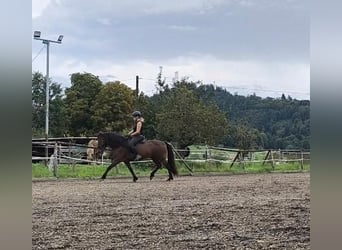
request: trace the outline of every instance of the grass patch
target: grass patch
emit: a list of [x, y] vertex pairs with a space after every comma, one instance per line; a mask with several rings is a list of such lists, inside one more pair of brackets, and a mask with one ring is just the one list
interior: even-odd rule
[[[91, 165], [79, 164], [73, 165], [63, 164], [59, 164], [57, 170], [57, 177], [62, 178], [80, 178], [85, 179], [100, 178], [108, 167], [108, 165]], [[54, 177], [52, 172], [43, 164], [32, 164], [32, 178], [45, 178]], [[107, 176], [126, 177], [132, 176], [128, 169], [124, 164], [120, 163], [117, 166], [110, 170]], [[136, 175], [139, 176], [149, 176], [152, 168], [145, 164], [131, 164]], [[167, 174], [167, 169], [162, 169], [158, 171], [158, 174]]]
[[[231, 168], [230, 163], [210, 162], [204, 163], [193, 163], [187, 164], [192, 168], [194, 173], [228, 173], [232, 174], [251, 173], [257, 173], [280, 172], [289, 172], [302, 171], [300, 163], [297, 162], [293, 163], [286, 163], [276, 164], [273, 169], [271, 164], [250, 163], [242, 164], [235, 163]], [[310, 171], [310, 164], [303, 164], [303, 171]], [[183, 165], [180, 169], [180, 173], [187, 173], [188, 171]]]
[[32, 177], [35, 178], [52, 177], [53, 177], [53, 173], [46, 167], [42, 164], [32, 164]]
[[[230, 168], [230, 164], [217, 162], [202, 162], [204, 163], [189, 162], [188, 165], [193, 171], [193, 175], [211, 173], [222, 174], [230, 174], [253, 173], [284, 172], [297, 172], [302, 170], [301, 166], [298, 162], [277, 164], [272, 168], [271, 164], [245, 164], [245, 165], [236, 163]], [[81, 178], [85, 179], [100, 178], [105, 171], [108, 165], [92, 165], [78, 164], [74, 165], [62, 164], [58, 164], [57, 175], [60, 178]], [[54, 177], [52, 172], [43, 164], [32, 164], [32, 178], [45, 178]], [[144, 163], [134, 163], [132, 166], [137, 176], [149, 176], [152, 170], [153, 165]], [[130, 177], [131, 174], [126, 166], [123, 163], [119, 164], [109, 172], [107, 176], [120, 177]], [[184, 164], [177, 162], [177, 167], [180, 175], [185, 175], [189, 174], [189, 171]], [[156, 173], [156, 175], [167, 175], [167, 170], [163, 168]], [[303, 171], [310, 171], [310, 164], [303, 164]]]

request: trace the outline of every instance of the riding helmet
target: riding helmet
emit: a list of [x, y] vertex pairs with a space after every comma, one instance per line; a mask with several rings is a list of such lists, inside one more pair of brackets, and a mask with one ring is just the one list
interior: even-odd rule
[[134, 111], [132, 114], [133, 117], [141, 117], [141, 112], [139, 111]]

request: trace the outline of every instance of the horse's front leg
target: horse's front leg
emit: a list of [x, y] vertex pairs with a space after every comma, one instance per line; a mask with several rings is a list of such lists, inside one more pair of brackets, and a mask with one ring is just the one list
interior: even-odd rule
[[120, 162], [116, 160], [112, 160], [112, 161], [111, 165], [109, 165], [104, 173], [101, 178], [101, 180], [104, 180], [106, 177], [109, 171]]
[[133, 177], [133, 182], [135, 182], [139, 179], [138, 178], [135, 174], [131, 165], [129, 161], [127, 162], [125, 162], [125, 164], [129, 170]]

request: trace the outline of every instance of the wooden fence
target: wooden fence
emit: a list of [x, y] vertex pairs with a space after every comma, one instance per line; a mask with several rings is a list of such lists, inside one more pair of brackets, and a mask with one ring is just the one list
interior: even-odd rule
[[[212, 147], [206, 146], [196, 147], [196, 146], [191, 149], [188, 157], [182, 157], [182, 150], [178, 149], [174, 149], [175, 156], [177, 161], [181, 161], [188, 169], [191, 173], [192, 170], [188, 163], [199, 163], [203, 162], [216, 163], [226, 163], [230, 164], [230, 169], [235, 163], [245, 168], [247, 164], [258, 163], [263, 164], [271, 164], [273, 171], [277, 164], [288, 162], [299, 162], [302, 170], [303, 170], [303, 165], [310, 162], [310, 152], [301, 150], [274, 150], [270, 149], [264, 150], [244, 150], [220, 147]], [[98, 161], [88, 160], [86, 152], [88, 147], [88, 142], [93, 139], [97, 139], [94, 137], [65, 137], [61, 138], [51, 138], [47, 144], [44, 139], [32, 140], [32, 162], [45, 161], [51, 170], [55, 172], [58, 164], [68, 164], [74, 166], [77, 164], [97, 164], [101, 165], [110, 163], [110, 160], [103, 157]], [[47, 159], [45, 156], [45, 150], [47, 147], [49, 154]], [[146, 161], [139, 161], [139, 163], [144, 162], [151, 162], [148, 160]]]

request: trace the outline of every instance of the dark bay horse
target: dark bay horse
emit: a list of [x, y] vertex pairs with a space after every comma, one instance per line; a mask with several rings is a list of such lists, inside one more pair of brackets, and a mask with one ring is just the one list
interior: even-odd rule
[[[167, 181], [173, 180], [173, 175], [179, 175], [175, 163], [174, 155], [171, 146], [169, 143], [157, 140], [148, 140], [143, 143], [136, 146], [137, 153], [143, 157], [140, 159], [150, 159], [154, 162], [155, 166], [150, 175], [150, 180], [152, 180], [157, 170], [164, 166], [167, 168], [169, 176]], [[111, 158], [111, 165], [109, 165], [100, 179], [105, 179], [109, 171], [115, 166], [119, 163], [122, 162], [127, 166], [133, 177], [133, 181], [136, 182], [138, 179], [133, 170], [130, 163], [131, 160], [129, 150], [128, 142], [128, 138], [123, 136], [116, 133], [106, 133], [100, 132], [97, 137], [98, 143], [98, 153], [101, 154], [103, 153], [106, 147], [110, 147], [112, 151]]]

